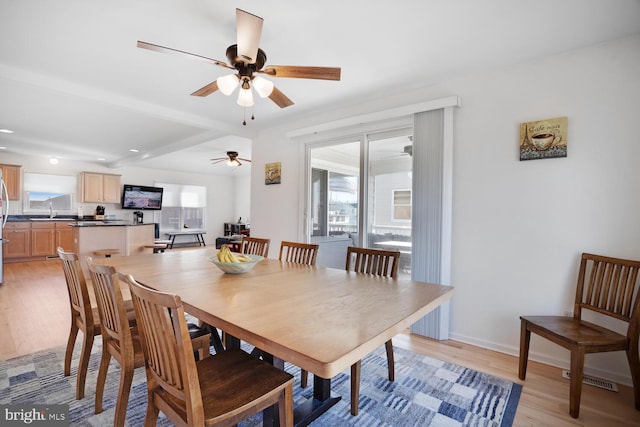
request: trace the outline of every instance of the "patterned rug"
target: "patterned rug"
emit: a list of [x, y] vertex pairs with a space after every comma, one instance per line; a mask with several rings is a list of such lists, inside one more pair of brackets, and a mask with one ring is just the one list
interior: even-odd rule
[[[360, 412], [356, 417], [350, 415], [350, 389], [349, 370], [337, 375], [332, 382], [332, 392], [343, 397], [336, 405], [310, 425], [314, 427], [356, 426], [512, 426], [522, 387], [522, 385], [395, 347], [396, 382], [388, 382], [384, 346], [363, 359], [360, 398]], [[71, 426], [101, 426], [112, 425], [119, 378], [118, 366], [114, 361], [110, 367], [105, 391], [104, 412], [98, 415], [94, 414], [95, 383], [99, 366], [101, 341], [97, 338], [91, 355], [84, 399], [75, 401], [75, 381], [80, 345], [76, 343], [71, 377], [63, 377], [64, 348], [57, 348], [0, 362], [0, 410], [4, 412], [5, 405], [44, 404], [69, 404], [68, 418]], [[138, 369], [135, 373], [127, 413], [127, 426], [143, 426], [146, 403], [145, 369]], [[312, 395], [312, 388], [300, 389], [299, 384], [299, 368], [286, 363], [286, 370], [296, 377], [294, 396], [296, 403]], [[261, 414], [240, 423], [242, 427], [261, 426]], [[161, 413], [157, 426], [173, 425]]]

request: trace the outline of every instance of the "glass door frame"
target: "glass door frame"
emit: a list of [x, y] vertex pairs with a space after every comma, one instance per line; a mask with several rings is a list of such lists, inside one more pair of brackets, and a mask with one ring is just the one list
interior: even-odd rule
[[370, 142], [401, 135], [413, 135], [413, 124], [404, 120], [393, 125], [389, 124], [378, 126], [345, 136], [328, 137], [320, 140], [308, 141], [303, 144], [304, 156], [304, 177], [303, 184], [304, 205], [301, 217], [303, 218], [301, 231], [305, 242], [309, 242], [313, 231], [311, 198], [312, 198], [311, 184], [312, 166], [312, 149], [359, 142], [360, 147], [359, 168], [358, 220], [357, 245], [363, 247], [368, 246], [367, 231], [369, 227], [369, 223], [372, 219], [368, 217], [369, 163]]

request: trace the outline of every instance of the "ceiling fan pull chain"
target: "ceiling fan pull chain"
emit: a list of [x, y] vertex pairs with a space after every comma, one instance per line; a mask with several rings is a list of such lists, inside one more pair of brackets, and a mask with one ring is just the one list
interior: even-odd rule
[[254, 108], [252, 105], [252, 111], [251, 120], [255, 120], [254, 112]]
[[246, 107], [243, 107], [243, 126], [246, 126]]

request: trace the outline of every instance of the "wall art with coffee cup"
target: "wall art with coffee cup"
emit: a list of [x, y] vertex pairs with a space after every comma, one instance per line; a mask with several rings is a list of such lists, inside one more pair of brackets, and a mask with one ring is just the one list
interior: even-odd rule
[[528, 160], [552, 158], [563, 157], [567, 157], [567, 116], [545, 120], [523, 123], [520, 126], [520, 160]]

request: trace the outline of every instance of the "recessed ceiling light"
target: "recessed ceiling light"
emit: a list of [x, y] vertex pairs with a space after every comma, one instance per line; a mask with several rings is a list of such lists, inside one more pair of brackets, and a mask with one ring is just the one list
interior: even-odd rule
[[49, 160], [49, 163], [53, 165], [59, 164], [57, 163], [59, 162], [57, 158], [53, 157], [52, 156]]
[[101, 157], [96, 159], [99, 161], [106, 161], [106, 158]]
[[0, 145], [0, 149], [5, 150], [6, 148], [7, 147], [1, 146]]
[[6, 129], [0, 129], [0, 133], [15, 133], [12, 130]]
[[132, 152], [137, 153], [141, 150], [133, 148], [128, 151]]

